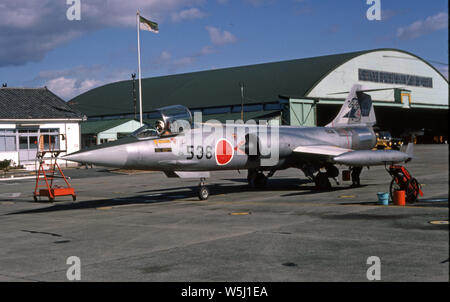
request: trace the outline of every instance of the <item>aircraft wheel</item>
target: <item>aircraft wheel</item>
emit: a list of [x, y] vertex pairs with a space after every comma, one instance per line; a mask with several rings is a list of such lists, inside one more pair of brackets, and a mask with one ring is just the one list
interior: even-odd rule
[[259, 172], [252, 175], [252, 176], [248, 178], [249, 184], [251, 188], [263, 188], [266, 186], [267, 182], [267, 177], [261, 172]]
[[258, 188], [264, 188], [266, 186], [267, 182], [267, 177], [262, 173], [258, 173], [255, 178], [254, 183], [255, 181], [255, 187]]
[[198, 196], [200, 200], [204, 200], [208, 199], [209, 195], [209, 191], [207, 187], [205, 186], [200, 186], [199, 185]]
[[315, 184], [317, 189], [320, 190], [330, 190], [331, 188], [331, 184], [326, 173], [319, 172], [317, 176], [315, 178]]

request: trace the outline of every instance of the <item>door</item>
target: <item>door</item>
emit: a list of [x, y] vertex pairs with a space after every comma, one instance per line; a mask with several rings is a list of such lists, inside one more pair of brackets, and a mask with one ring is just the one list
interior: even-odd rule
[[316, 106], [312, 100], [298, 100], [294, 101], [290, 101], [290, 125], [301, 126], [316, 126], [316, 119], [315, 121], [316, 114], [315, 109], [316, 111]]
[[35, 161], [36, 155], [38, 144], [38, 129], [19, 129], [19, 161], [22, 165], [24, 162]]

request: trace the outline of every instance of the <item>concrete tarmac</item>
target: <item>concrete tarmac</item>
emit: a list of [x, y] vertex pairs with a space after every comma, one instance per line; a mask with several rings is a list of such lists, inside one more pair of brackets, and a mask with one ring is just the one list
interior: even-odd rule
[[250, 190], [246, 182], [247, 171], [213, 172], [208, 182], [211, 194], [207, 201], [199, 201], [196, 195], [198, 180], [167, 178], [160, 172], [134, 172], [107, 170], [103, 168], [65, 170], [77, 194], [77, 201], [73, 202], [71, 197], [59, 197], [53, 204], [46, 201], [34, 202], [32, 196], [35, 184], [33, 180], [13, 180], [0, 182], [0, 281], [67, 281], [67, 257], [78, 256], [81, 262], [81, 281], [367, 281], [368, 257], [377, 255], [381, 263], [381, 281], [449, 281], [448, 188], [448, 145], [416, 145], [415, 150], [416, 158], [405, 166], [423, 186], [424, 196], [416, 203], [403, 207], [378, 205], [376, 192], [389, 191], [390, 176], [383, 167], [364, 168], [361, 177], [362, 187], [350, 188], [350, 182], [332, 183], [334, 189], [329, 192], [317, 192], [300, 170], [292, 169], [277, 172], [268, 182], [268, 187], [263, 190]]

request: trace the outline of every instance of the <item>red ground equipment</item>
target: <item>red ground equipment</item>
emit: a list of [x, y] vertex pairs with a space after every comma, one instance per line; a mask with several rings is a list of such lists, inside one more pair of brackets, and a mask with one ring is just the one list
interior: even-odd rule
[[423, 193], [421, 189], [421, 186], [415, 178], [413, 178], [406, 168], [400, 165], [390, 165], [388, 171], [388, 173], [392, 176], [392, 180], [390, 184], [390, 191], [389, 189], [391, 200], [394, 200], [394, 195], [395, 191], [400, 190], [405, 191], [405, 196], [406, 202], [411, 203], [415, 202], [420, 194], [420, 196], [423, 196]]
[[[48, 197], [50, 201], [54, 201], [55, 197], [60, 196], [66, 196], [71, 195], [74, 202], [77, 199], [73, 188], [72, 188], [57, 162], [59, 154], [66, 151], [59, 148], [55, 148], [55, 137], [41, 135], [39, 139], [39, 146], [36, 157], [36, 161], [39, 162], [39, 167], [36, 176], [36, 184], [34, 192], [34, 200], [38, 202], [38, 196], [43, 196]], [[54, 178], [64, 179], [66, 186], [62, 186], [54, 184]], [[49, 170], [45, 170], [45, 166], [49, 166]], [[63, 141], [64, 139], [64, 135], [60, 135]], [[47, 137], [48, 142], [44, 141]]]

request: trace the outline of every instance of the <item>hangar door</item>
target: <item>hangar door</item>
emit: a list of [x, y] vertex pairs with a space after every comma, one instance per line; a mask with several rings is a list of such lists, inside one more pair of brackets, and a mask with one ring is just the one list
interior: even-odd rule
[[316, 106], [313, 100], [294, 99], [290, 99], [289, 103], [290, 113], [290, 125], [301, 126], [316, 126]]

